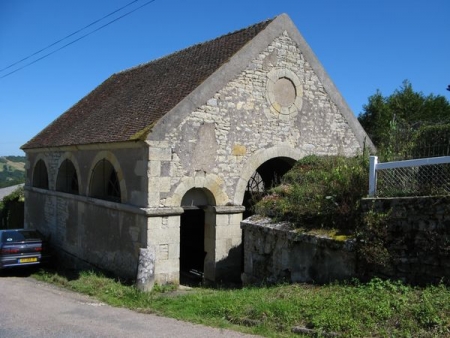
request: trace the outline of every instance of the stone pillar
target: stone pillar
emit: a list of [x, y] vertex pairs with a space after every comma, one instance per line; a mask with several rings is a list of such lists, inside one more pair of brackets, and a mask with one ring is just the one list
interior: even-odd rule
[[216, 215], [215, 234], [215, 253], [214, 282], [218, 283], [222, 282], [240, 282], [242, 255], [242, 231], [240, 227], [240, 223], [242, 220], [242, 215], [246, 208], [242, 206], [216, 206], [214, 209]]
[[205, 209], [205, 230], [204, 247], [206, 254], [204, 265], [204, 279], [208, 281], [215, 281], [216, 255], [216, 217], [214, 209], [215, 208], [210, 206]]
[[146, 209], [148, 218], [147, 225], [147, 249], [154, 251], [154, 283], [161, 284], [166, 284], [170, 283], [179, 284], [179, 258], [180, 236], [180, 215], [185, 211], [180, 207], [162, 207], [160, 208], [150, 208]]

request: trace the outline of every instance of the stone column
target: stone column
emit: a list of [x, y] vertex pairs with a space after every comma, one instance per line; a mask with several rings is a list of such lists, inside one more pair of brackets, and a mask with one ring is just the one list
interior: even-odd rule
[[242, 255], [242, 231], [240, 227], [240, 223], [242, 220], [242, 215], [245, 210], [245, 206], [216, 206], [214, 209], [216, 215], [215, 234], [215, 253], [214, 282], [218, 283], [222, 282], [240, 282]]
[[185, 211], [180, 207], [162, 207], [160, 208], [150, 208], [146, 209], [148, 218], [147, 225], [147, 249], [154, 252], [154, 283], [161, 284], [166, 284], [170, 283], [179, 284], [179, 258], [180, 236], [180, 215]]

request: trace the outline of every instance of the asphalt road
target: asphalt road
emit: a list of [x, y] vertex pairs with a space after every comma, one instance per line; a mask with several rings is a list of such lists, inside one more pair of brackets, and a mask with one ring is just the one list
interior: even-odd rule
[[218, 337], [224, 338], [243, 337], [256, 337], [231, 331], [211, 328], [153, 315], [137, 313], [127, 309], [111, 307], [89, 297], [72, 292], [44, 283], [39, 282], [30, 277], [22, 276], [8, 276], [3, 273], [0, 277], [0, 337], [11, 338], [22, 337], [62, 337], [66, 338], [85, 337], [205, 337], [211, 338]]

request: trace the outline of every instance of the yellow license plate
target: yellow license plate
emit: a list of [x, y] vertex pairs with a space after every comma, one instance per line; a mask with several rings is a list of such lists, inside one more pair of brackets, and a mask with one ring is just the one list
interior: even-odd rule
[[37, 262], [37, 257], [33, 257], [31, 258], [25, 258], [19, 259], [19, 262], [22, 263]]

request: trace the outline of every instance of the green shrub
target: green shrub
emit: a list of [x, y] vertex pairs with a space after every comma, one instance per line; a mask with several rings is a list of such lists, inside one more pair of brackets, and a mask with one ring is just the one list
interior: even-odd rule
[[391, 255], [387, 247], [388, 243], [388, 227], [391, 216], [391, 210], [386, 213], [375, 212], [374, 210], [370, 210], [362, 216], [360, 225], [357, 229], [357, 246], [358, 268], [360, 277], [364, 279], [376, 272], [388, 271], [391, 267]]
[[332, 228], [351, 231], [355, 228], [359, 214], [360, 199], [367, 194], [368, 184], [368, 160], [363, 156], [349, 158], [341, 156], [321, 156], [311, 155], [302, 159], [287, 173], [282, 177], [280, 185], [271, 189], [255, 207], [255, 211], [264, 216], [272, 217], [276, 220], [290, 221], [299, 227], [314, 228]]
[[14, 191], [10, 194], [5, 197], [0, 202], [0, 228], [4, 229], [19, 228], [23, 228], [24, 216], [24, 187], [19, 187]]

